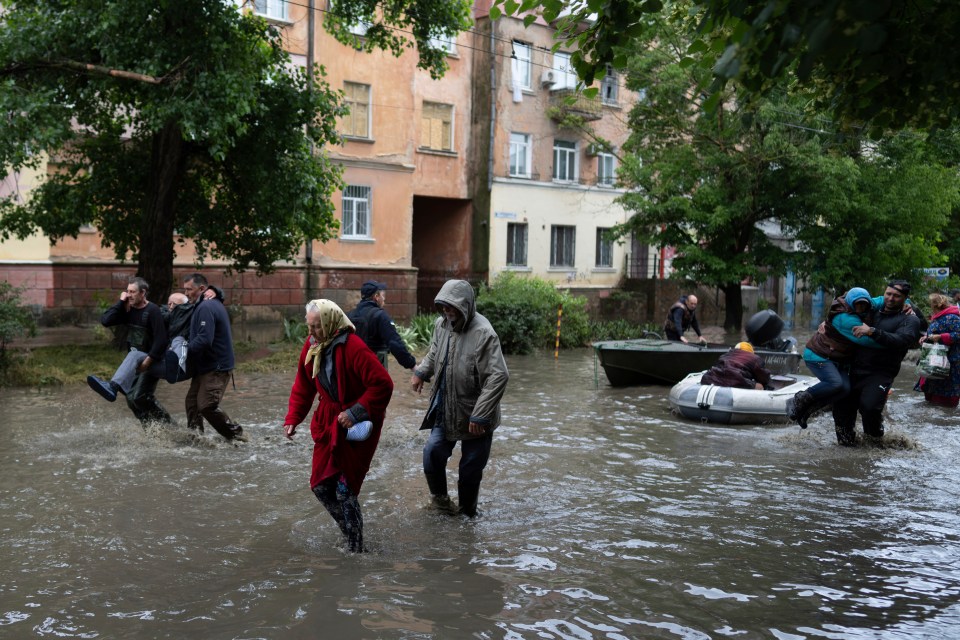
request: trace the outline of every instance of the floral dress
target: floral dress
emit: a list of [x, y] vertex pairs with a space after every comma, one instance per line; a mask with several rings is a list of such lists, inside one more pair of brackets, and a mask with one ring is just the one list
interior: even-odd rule
[[915, 384], [915, 390], [924, 392], [926, 400], [935, 404], [950, 406], [956, 406], [960, 400], [960, 309], [955, 304], [932, 316], [926, 335], [939, 335], [941, 343], [949, 347], [948, 358], [951, 365], [949, 378], [935, 380], [922, 378]]

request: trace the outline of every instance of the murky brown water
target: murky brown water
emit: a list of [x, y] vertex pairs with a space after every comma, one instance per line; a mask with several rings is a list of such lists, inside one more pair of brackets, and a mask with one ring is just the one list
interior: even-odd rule
[[[340, 551], [338, 531], [307, 488], [310, 445], [302, 432], [291, 445], [279, 431], [291, 379], [285, 376], [239, 377], [223, 405], [252, 435], [251, 443], [234, 448], [210, 436], [195, 443], [184, 432], [144, 433], [121, 402], [109, 405], [86, 388], [0, 392], [0, 637], [131, 638], [682, 638], [951, 638], [960, 626], [960, 413], [926, 406], [902, 375], [889, 409], [891, 429], [914, 448], [849, 450], [836, 447], [827, 418], [817, 418], [805, 433], [794, 427], [709, 427], [670, 415], [666, 387], [614, 389], [596, 380], [592, 352], [508, 358], [512, 377], [481, 495], [482, 519], [473, 523], [441, 517], [423, 509], [427, 494], [419, 466], [423, 435], [416, 431], [427, 398], [412, 396], [400, 371], [387, 429], [361, 497], [371, 552], [358, 558]], [[162, 384], [162, 399], [181, 421], [183, 389]]]

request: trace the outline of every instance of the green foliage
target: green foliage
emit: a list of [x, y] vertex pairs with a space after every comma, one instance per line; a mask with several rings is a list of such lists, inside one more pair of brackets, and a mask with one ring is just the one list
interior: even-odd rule
[[0, 279], [0, 368], [8, 364], [6, 347], [16, 338], [27, 335], [32, 337], [36, 332], [36, 324], [29, 307], [23, 304], [21, 296], [26, 288], [20, 287], [14, 287], [8, 282]]
[[397, 325], [397, 330], [409, 350], [414, 351], [422, 349], [428, 346], [432, 337], [435, 326], [435, 322], [437, 318], [437, 314], [421, 314], [419, 313], [412, 318], [409, 326], [403, 325]]
[[495, 278], [492, 284], [481, 288], [477, 297], [477, 308], [493, 325], [499, 336], [503, 352], [509, 354], [527, 354], [537, 349], [555, 347], [558, 310], [563, 304], [560, 345], [565, 348], [584, 346], [590, 337], [590, 330], [585, 298], [557, 290], [553, 284], [535, 277], [525, 277], [509, 272], [503, 272]]
[[800, 86], [812, 96], [812, 106], [860, 129], [866, 122], [874, 131], [901, 126], [951, 126], [960, 114], [960, 53], [952, 44], [960, 24], [960, 4], [947, 0], [925, 0], [921, 2], [878, 2], [859, 0], [794, 0], [735, 2], [720, 0], [601, 2], [574, 2], [570, 0], [496, 0], [490, 15], [495, 19], [502, 14], [521, 16], [538, 14], [558, 28], [556, 46], [574, 50], [571, 60], [580, 78], [588, 83], [603, 75], [606, 64], [625, 69], [628, 55], [645, 47], [657, 20], [669, 20], [675, 29], [689, 32], [691, 39], [682, 51], [685, 67], [700, 70], [696, 93], [708, 92], [705, 107], [711, 111], [723, 104], [725, 91], [731, 82], [737, 87], [738, 101], [746, 105], [775, 94], [788, 86]]
[[[332, 194], [341, 187], [341, 168], [319, 149], [340, 142], [335, 120], [345, 113], [340, 92], [329, 87], [321, 67], [310, 77], [290, 60], [279, 31], [265, 20], [222, 0], [182, 0], [176, 3], [151, 0], [38, 0], [5, 4], [0, 39], [0, 112], [4, 118], [0, 147], [0, 166], [7, 170], [38, 168], [51, 157], [57, 168], [26, 200], [15, 197], [0, 198], [0, 238], [26, 237], [39, 230], [54, 240], [76, 236], [82, 224], [95, 224], [118, 258], [138, 260], [138, 274], [148, 279], [155, 298], [164, 299], [171, 289], [175, 242], [193, 241], [202, 262], [204, 256], [230, 261], [233, 270], [271, 271], [277, 261], [293, 259], [308, 240], [328, 241], [337, 231]], [[437, 31], [456, 33], [465, 23], [463, 3], [434, 1], [392, 3], [384, 24], [413, 27], [417, 42]], [[348, 12], [373, 4], [364, 0], [336, 1], [337, 11]], [[368, 36], [368, 46], [379, 46], [391, 38]], [[424, 58], [436, 70], [436, 52]]]
[[652, 323], [636, 323], [620, 318], [613, 321], [602, 321], [592, 322], [590, 326], [591, 342], [609, 340], [624, 340], [649, 337], [662, 336], [662, 326]]
[[291, 319], [283, 318], [283, 342], [288, 342], [300, 345], [304, 343], [309, 333], [309, 329], [305, 322], [297, 319]]

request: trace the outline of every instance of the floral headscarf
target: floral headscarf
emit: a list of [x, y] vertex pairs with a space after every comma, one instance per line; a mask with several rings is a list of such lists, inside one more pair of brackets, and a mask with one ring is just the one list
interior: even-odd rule
[[321, 355], [323, 351], [338, 334], [345, 330], [354, 332], [356, 328], [339, 306], [333, 301], [326, 299], [316, 299], [309, 302], [306, 306], [308, 314], [314, 313], [319, 315], [320, 325], [320, 338], [318, 339], [311, 335], [312, 346], [308, 349], [304, 363], [306, 367], [313, 359], [312, 376], [316, 377], [320, 367]]

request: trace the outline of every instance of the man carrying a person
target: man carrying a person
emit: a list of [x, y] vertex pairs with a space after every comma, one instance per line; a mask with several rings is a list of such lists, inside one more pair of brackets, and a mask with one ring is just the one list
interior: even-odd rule
[[911, 285], [905, 280], [892, 280], [886, 287], [881, 308], [872, 314], [871, 320], [853, 328], [853, 334], [857, 337], [870, 336], [880, 348], [858, 347], [854, 354], [850, 371], [850, 394], [833, 402], [833, 415], [838, 443], [843, 446], [852, 446], [856, 444], [855, 427], [858, 411], [861, 417], [865, 436], [876, 439], [882, 438], [884, 434], [882, 411], [887, 400], [889, 390], [900, 369], [901, 363], [909, 348], [918, 344], [921, 331], [921, 320], [910, 310], [905, 309], [904, 304], [911, 291]]
[[224, 392], [232, 377], [235, 361], [229, 317], [222, 302], [218, 298], [207, 299], [202, 295], [209, 287], [206, 277], [198, 273], [193, 273], [184, 278], [184, 291], [190, 302], [196, 305], [191, 319], [187, 348], [188, 360], [193, 377], [185, 399], [188, 427], [203, 433], [203, 419], [207, 420], [219, 434], [228, 440], [247, 442], [241, 426], [233, 422], [219, 406]]
[[701, 343], [707, 343], [706, 339], [702, 335], [695, 312], [699, 302], [695, 295], [689, 294], [680, 298], [669, 310], [663, 329], [665, 335], [668, 340], [689, 343], [683, 335], [689, 327], [693, 329]]
[[347, 315], [356, 328], [356, 333], [376, 355], [386, 369], [388, 353], [392, 353], [400, 365], [405, 369], [413, 369], [417, 361], [408, 351], [402, 339], [397, 332], [395, 325], [388, 313], [384, 309], [386, 284], [374, 281], [366, 281], [360, 289], [361, 299], [356, 308]]
[[159, 306], [147, 300], [149, 285], [142, 277], [132, 277], [117, 303], [106, 310], [99, 321], [105, 327], [126, 325], [127, 331], [127, 350], [141, 352], [146, 355], [134, 362], [124, 379], [128, 381], [122, 387], [116, 376], [110, 381], [105, 381], [95, 376], [88, 376], [88, 385], [107, 400], [114, 401], [118, 392], [124, 393], [129, 408], [144, 426], [151, 419], [169, 424], [173, 422], [171, 416], [156, 399], [155, 393], [159, 378], [149, 371], [151, 364], [162, 361], [168, 342], [167, 329]]

